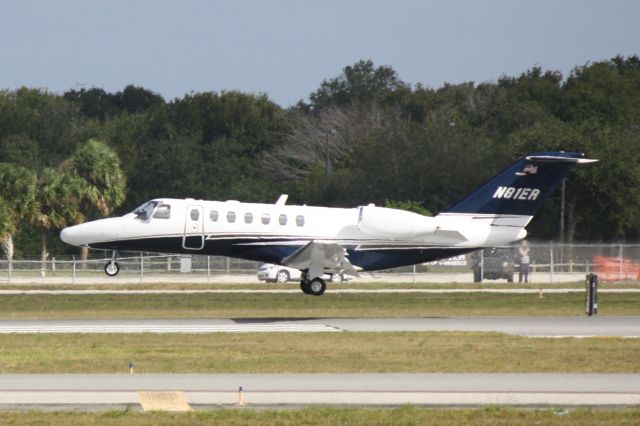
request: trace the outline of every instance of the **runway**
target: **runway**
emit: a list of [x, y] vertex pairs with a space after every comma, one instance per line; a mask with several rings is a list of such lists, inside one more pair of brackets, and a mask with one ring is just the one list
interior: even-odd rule
[[0, 334], [49, 333], [217, 333], [221, 332], [236, 333], [269, 332], [386, 332], [421, 331], [496, 332], [531, 337], [550, 337], [554, 338], [571, 337], [583, 338], [590, 337], [607, 337], [640, 338], [640, 317], [576, 317], [460, 317], [438, 318], [287, 318], [187, 319], [91, 320], [0, 320]]
[[141, 391], [148, 395], [154, 392], [178, 396], [192, 407], [230, 406], [239, 403], [239, 387], [243, 387], [243, 401], [250, 406], [289, 406], [313, 404], [383, 406], [410, 404], [425, 406], [467, 406], [491, 404], [526, 406], [569, 406], [582, 405], [597, 406], [640, 405], [640, 374], [619, 374], [491, 373], [487, 374], [233, 374], [121, 375], [117, 374], [13, 375], [0, 375], [0, 408], [15, 409], [34, 407], [85, 409], [102, 409], [115, 406], [140, 407]]
[[[0, 410], [48, 409], [53, 410], [186, 410], [236, 406], [241, 401], [249, 407], [280, 407], [314, 405], [364, 406], [394, 406], [406, 404], [450, 407], [465, 406], [504, 405], [533, 407], [550, 406], [592, 406], [596, 407], [637, 406], [640, 402], [640, 374], [474, 373], [466, 374], [118, 374], [0, 374]], [[640, 337], [640, 317], [459, 317], [455, 318], [283, 318], [111, 320], [0, 320], [0, 333], [149, 333], [340, 332], [447, 331], [499, 332], [531, 337]]]

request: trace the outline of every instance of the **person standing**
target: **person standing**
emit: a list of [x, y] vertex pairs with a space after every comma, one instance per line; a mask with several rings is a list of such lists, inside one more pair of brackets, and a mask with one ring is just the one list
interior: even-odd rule
[[528, 283], [528, 279], [530, 262], [529, 251], [530, 249], [525, 240], [519, 248], [520, 257], [519, 266], [519, 283], [522, 283], [524, 278], [524, 283]]

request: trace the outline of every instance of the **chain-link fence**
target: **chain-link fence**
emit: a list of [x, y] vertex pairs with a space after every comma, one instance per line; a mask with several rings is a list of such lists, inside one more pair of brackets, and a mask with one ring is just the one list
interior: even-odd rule
[[[170, 280], [172, 276], [178, 275], [185, 278], [192, 277], [202, 281], [205, 277], [208, 281], [215, 275], [254, 275], [261, 263], [232, 258], [215, 256], [164, 255], [145, 253], [120, 253], [116, 260], [119, 266], [119, 277], [124, 277], [131, 281], [138, 277], [142, 281], [147, 277], [153, 277], [160, 278], [164, 276]], [[75, 283], [77, 279], [92, 277], [102, 278], [105, 273], [104, 268], [112, 259], [107, 257], [82, 260], [73, 256], [64, 257], [53, 257], [45, 262], [35, 259], [17, 259], [10, 262], [6, 260], [0, 260], [0, 280], [11, 282], [32, 278], [45, 278], [51, 282], [52, 278], [69, 279], [71, 283]]]
[[576, 244], [526, 243], [512, 246], [490, 248], [459, 256], [430, 263], [427, 269], [432, 272], [452, 273], [471, 270], [475, 282], [488, 280], [531, 281], [551, 283], [582, 280], [587, 273], [594, 272], [601, 274], [606, 281], [638, 281], [640, 277], [640, 244]]
[[[640, 279], [640, 244], [558, 244], [530, 243], [526, 251], [529, 258], [528, 280], [541, 283], [581, 281], [588, 272], [603, 274], [605, 279], [611, 281], [634, 281]], [[239, 280], [256, 281], [256, 272], [261, 263], [232, 258], [212, 256], [163, 255], [120, 252], [117, 261], [120, 267], [119, 278], [142, 282], [152, 278], [156, 281], [182, 281], [215, 282], [222, 275], [237, 275]], [[420, 265], [383, 271], [394, 275], [411, 274], [414, 280], [418, 274], [422, 281], [433, 280], [451, 282], [463, 282], [496, 280], [519, 281], [523, 252], [520, 245], [492, 248]], [[104, 267], [110, 261], [109, 257], [92, 258], [87, 261], [68, 256], [51, 258], [44, 262], [36, 258], [16, 259], [10, 262], [5, 259], [0, 259], [0, 282], [10, 283], [28, 280], [33, 281], [74, 283], [85, 278], [104, 278]]]

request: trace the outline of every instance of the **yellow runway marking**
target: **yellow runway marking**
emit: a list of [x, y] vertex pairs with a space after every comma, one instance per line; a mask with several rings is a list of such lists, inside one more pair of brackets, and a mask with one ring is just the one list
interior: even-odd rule
[[190, 411], [191, 407], [187, 402], [183, 392], [167, 391], [140, 391], [138, 394], [140, 403], [144, 411]]

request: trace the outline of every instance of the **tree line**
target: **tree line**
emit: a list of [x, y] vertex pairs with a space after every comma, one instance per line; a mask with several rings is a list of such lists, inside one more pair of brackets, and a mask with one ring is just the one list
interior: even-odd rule
[[19, 255], [71, 252], [55, 236], [61, 227], [80, 221], [125, 212], [153, 197], [165, 197], [274, 202], [280, 193], [288, 193], [293, 203], [350, 207], [369, 202], [437, 214], [520, 156], [535, 151], [567, 150], [584, 152], [601, 163], [580, 169], [566, 183], [564, 236], [559, 234], [560, 200], [558, 191], [529, 227], [531, 238], [544, 240], [585, 241], [637, 240], [640, 233], [640, 61], [638, 56], [619, 57], [575, 67], [568, 76], [535, 67], [517, 76], [499, 76], [495, 82], [446, 84], [438, 88], [407, 84], [391, 66], [377, 66], [367, 59], [345, 67], [339, 75], [323, 81], [307, 100], [285, 110], [264, 95], [233, 91], [193, 93], [169, 101], [143, 87], [129, 86], [113, 94], [99, 88], [84, 88], [59, 94], [28, 88], [0, 91], [0, 236], [10, 236]]

